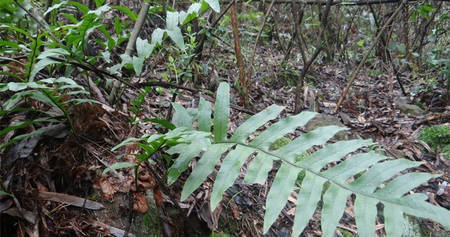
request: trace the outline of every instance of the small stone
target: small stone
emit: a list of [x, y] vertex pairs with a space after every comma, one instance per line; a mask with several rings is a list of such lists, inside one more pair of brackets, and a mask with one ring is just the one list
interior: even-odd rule
[[403, 113], [409, 115], [417, 116], [424, 115], [425, 113], [425, 111], [418, 106], [416, 105], [411, 104], [407, 104], [399, 103], [398, 106], [399, 110]]
[[[312, 119], [307, 123], [305, 127], [308, 132], [320, 127], [329, 126], [333, 125], [341, 127], [345, 127], [340, 120], [340, 119], [334, 116], [323, 114], [318, 114]], [[344, 131], [340, 131], [332, 138], [339, 141], [342, 140], [347, 140], [349, 139], [348, 134]]]

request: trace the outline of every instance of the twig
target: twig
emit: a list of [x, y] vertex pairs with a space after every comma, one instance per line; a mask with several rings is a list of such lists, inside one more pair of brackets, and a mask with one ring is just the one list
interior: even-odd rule
[[370, 53], [374, 48], [380, 39], [382, 35], [387, 27], [389, 25], [404, 6], [405, 5], [407, 0], [403, 0], [401, 4], [399, 6], [383, 26], [381, 30], [378, 34], [368, 51], [365, 54], [363, 58], [357, 67], [353, 72], [347, 85], [344, 89], [341, 96], [338, 101], [335, 110], [336, 113], [339, 110], [340, 106], [344, 100], [351, 86], [363, 65], [364, 65]]
[[194, 94], [199, 92], [200, 91], [192, 88], [186, 87], [182, 85], [176, 84], [160, 81], [156, 82], [144, 82], [136, 84], [133, 84], [139, 87], [152, 86], [157, 86], [167, 88], [173, 88], [185, 90], [190, 92], [194, 93]]
[[[235, 0], [234, 0], [229, 3], [229, 4], [218, 17], [213, 23], [210, 27], [210, 28], [214, 28], [214, 27], [220, 20], [225, 14], [232, 5], [234, 4]], [[195, 54], [199, 54], [200, 52], [203, 48], [204, 43], [206, 39], [206, 37], [201, 37], [200, 41], [197, 46], [195, 50]], [[181, 77], [179, 81], [181, 83], [183, 80], [184, 82], [183, 77], [187, 74], [185, 73], [188, 68], [188, 67], [193, 61], [195, 57], [191, 57], [189, 60], [189, 61], [183, 71], [185, 72], [181, 75]], [[172, 113], [172, 107], [173, 106], [169, 107], [168, 112], [166, 116], [166, 120], [169, 120], [170, 116]], [[171, 99], [171, 102], [175, 102], [177, 95], [178, 94], [174, 93]]]
[[233, 4], [230, 11], [231, 21], [234, 39], [235, 50], [235, 54], [238, 66], [239, 74], [239, 80], [240, 86], [242, 90], [242, 98], [244, 102], [245, 107], [248, 108], [250, 107], [249, 92], [248, 84], [250, 78], [246, 78], [244, 64], [240, 48], [239, 37], [239, 33], [237, 24], [237, 19], [236, 15], [235, 4]]
[[262, 21], [262, 24], [259, 30], [253, 46], [253, 50], [252, 54], [250, 58], [250, 62], [248, 68], [248, 73], [247, 80], [250, 81], [252, 76], [252, 71], [255, 56], [256, 52], [256, 48], [260, 37], [261, 35], [266, 22], [266, 20], [270, 13], [274, 4], [275, 0], [272, 0], [266, 12]]
[[[135, 47], [136, 41], [139, 34], [146, 18], [150, 4], [150, 3], [145, 1], [143, 4], [138, 16], [138, 18], [134, 27], [132, 31], [126, 47], [125, 53], [126, 55], [131, 56], [132, 53]], [[112, 90], [111, 91], [108, 100], [111, 105], [113, 105], [115, 99], [118, 93], [118, 91], [121, 86], [121, 81], [114, 81]]]
[[[406, 96], [406, 93], [403, 85], [400, 79], [399, 73], [398, 69], [393, 61], [389, 50], [386, 46], [387, 44], [386, 40], [382, 37], [381, 36], [381, 40], [383, 44], [383, 45], [386, 49], [386, 54], [396, 77], [396, 79], [401, 89], [403, 95]], [[369, 7], [374, 18], [374, 21], [377, 28], [379, 29], [380, 26], [377, 18], [373, 7], [370, 4]]]
[[302, 56], [304, 63], [302, 70], [295, 89], [295, 105], [294, 112], [298, 114], [301, 110], [301, 96], [303, 88], [304, 83], [304, 79], [311, 66], [318, 56], [323, 49], [323, 45], [322, 40], [324, 36], [327, 27], [329, 14], [333, 0], [328, 0], [324, 12], [322, 16], [321, 23], [322, 28], [317, 39], [317, 46], [313, 54], [309, 60], [306, 60], [306, 55], [301, 42], [302, 35], [299, 30], [298, 38]]

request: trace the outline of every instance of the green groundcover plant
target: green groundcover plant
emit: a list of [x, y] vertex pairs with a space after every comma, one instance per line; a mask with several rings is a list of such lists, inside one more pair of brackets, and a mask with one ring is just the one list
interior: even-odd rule
[[[284, 118], [262, 131], [256, 129], [277, 118], [284, 107], [273, 105], [251, 117], [234, 131], [231, 137], [227, 137], [230, 110], [229, 93], [229, 84], [221, 83], [218, 89], [213, 114], [210, 103], [201, 98], [198, 107], [186, 109], [181, 105], [173, 104], [175, 111], [172, 122], [152, 120], [172, 130], [165, 134], [145, 135], [141, 138], [128, 139], [114, 148], [135, 142], [146, 152], [137, 156], [141, 162], [161, 148], [168, 147], [167, 153], [172, 155], [179, 154], [168, 171], [168, 183], [173, 184], [182, 173], [186, 171], [191, 160], [200, 157], [184, 185], [181, 195], [182, 201], [192, 194], [214, 170], [219, 161], [224, 157], [214, 182], [210, 203], [211, 210], [217, 208], [225, 191], [231, 186], [241, 173], [241, 169], [250, 157], [254, 157], [248, 164], [244, 179], [245, 183], [265, 183], [274, 161], [281, 161], [281, 165], [276, 174], [267, 196], [264, 221], [264, 234], [268, 231], [281, 212], [294, 189], [299, 173], [305, 172], [298, 194], [294, 225], [292, 235], [297, 236], [303, 231], [322, 200], [321, 225], [323, 236], [332, 236], [343, 214], [348, 198], [353, 197], [355, 218], [359, 236], [374, 236], [378, 204], [382, 203], [385, 229], [388, 236], [402, 236], [407, 222], [405, 214], [437, 221], [450, 229], [450, 212], [442, 207], [435, 206], [427, 202], [428, 197], [424, 194], [410, 192], [414, 188], [438, 175], [420, 172], [401, 172], [423, 164], [405, 159], [393, 159], [374, 152], [362, 152], [361, 148], [372, 145], [373, 141], [358, 139], [326, 144], [336, 133], [345, 129], [337, 126], [327, 126], [318, 128], [295, 139], [275, 150], [269, 148], [278, 139], [304, 125], [317, 114], [312, 112], [303, 112], [297, 115]], [[133, 164], [119, 163], [105, 170], [134, 166]], [[309, 153], [311, 147], [323, 145], [322, 149]]]

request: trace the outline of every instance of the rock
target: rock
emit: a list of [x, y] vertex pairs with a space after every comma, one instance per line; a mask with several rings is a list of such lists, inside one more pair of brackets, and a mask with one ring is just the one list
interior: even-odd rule
[[417, 105], [409, 104], [400, 103], [397, 105], [399, 109], [402, 113], [409, 115], [418, 116], [425, 114], [425, 111], [418, 106]]
[[[346, 127], [342, 123], [339, 118], [330, 115], [322, 114], [318, 114], [311, 120], [307, 123], [305, 127], [308, 132], [317, 128], [320, 127], [333, 125], [341, 127]], [[338, 141], [342, 140], [346, 140], [350, 139], [346, 131], [341, 131], [335, 135], [332, 139], [334, 139]]]

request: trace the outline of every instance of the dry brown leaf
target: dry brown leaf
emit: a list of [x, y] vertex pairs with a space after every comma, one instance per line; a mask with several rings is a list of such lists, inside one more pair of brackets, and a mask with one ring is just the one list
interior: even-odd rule
[[133, 205], [133, 210], [137, 211], [143, 214], [144, 214], [148, 211], [149, 207], [148, 206], [146, 197], [142, 194], [140, 193], [136, 193]]
[[104, 206], [100, 203], [94, 201], [88, 200], [87, 199], [65, 194], [52, 192], [39, 192], [38, 195], [39, 198], [45, 200], [53, 201], [66, 204], [93, 210], [99, 210], [104, 208]]

